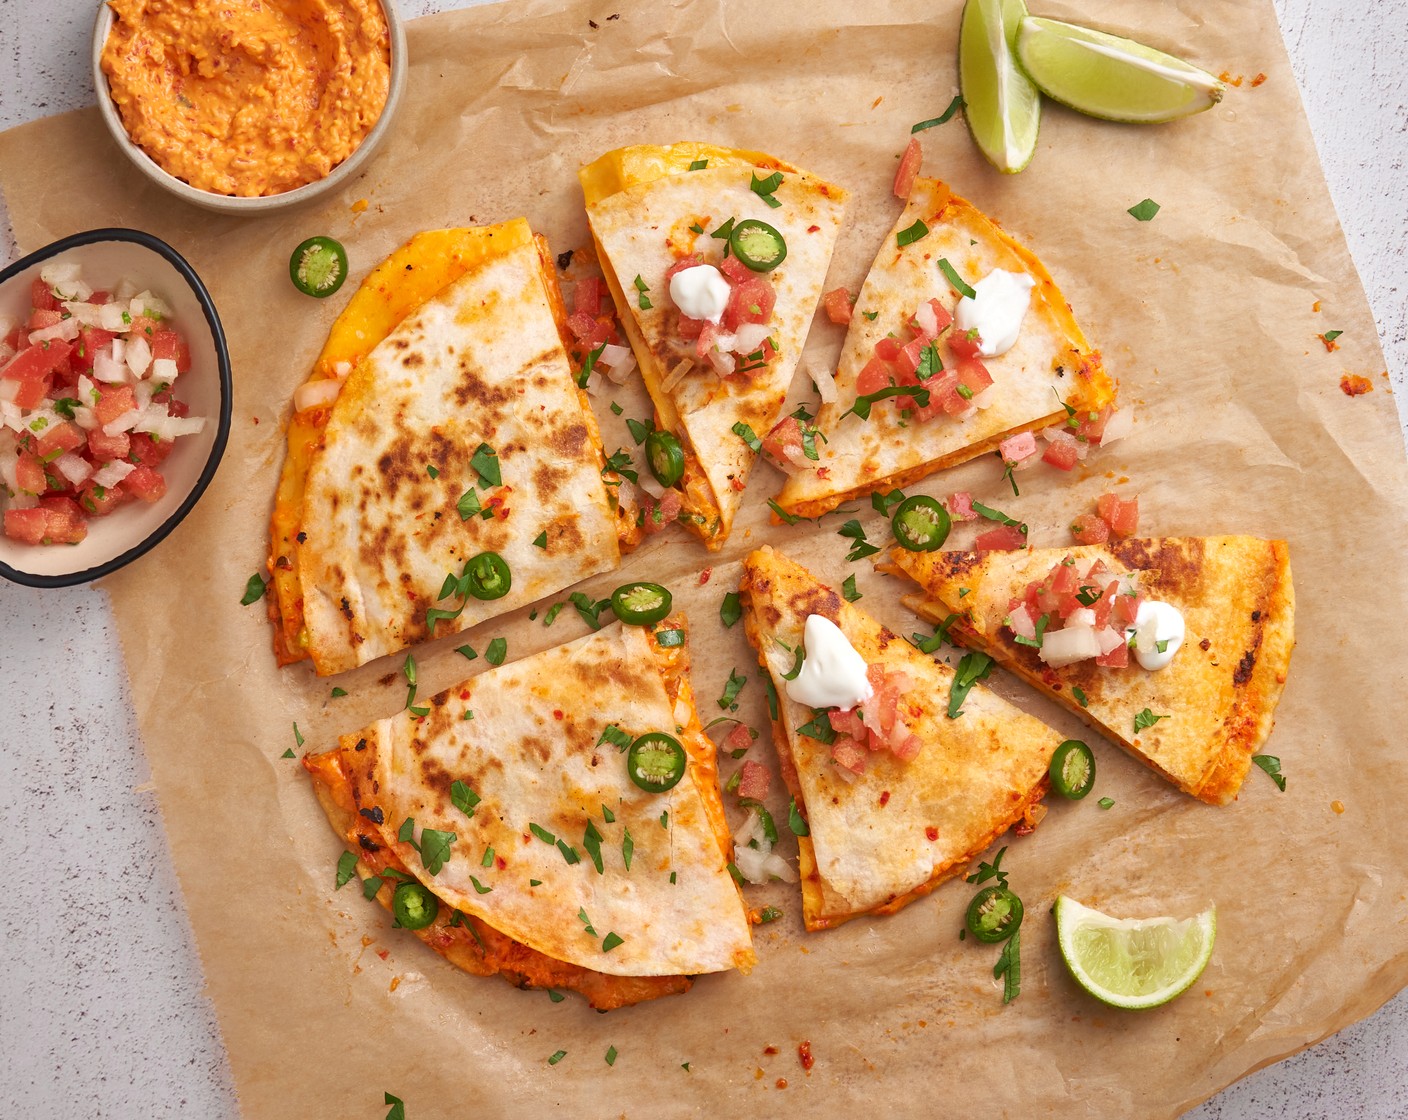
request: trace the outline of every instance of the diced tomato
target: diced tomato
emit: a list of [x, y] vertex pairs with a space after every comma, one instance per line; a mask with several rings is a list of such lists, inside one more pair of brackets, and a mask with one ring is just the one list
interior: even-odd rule
[[1017, 527], [1004, 525], [979, 535], [974, 544], [974, 548], [979, 551], [996, 550], [1014, 550], [1026, 547], [1027, 542], [1026, 537]]
[[697, 339], [707, 324], [707, 320], [696, 319], [680, 314], [678, 324], [678, 331], [681, 337], [687, 339]]
[[1078, 515], [1071, 524], [1070, 529], [1073, 538], [1078, 544], [1087, 545], [1101, 544], [1109, 539], [1109, 525], [1097, 515], [1088, 513]]
[[1133, 626], [1136, 622], [1139, 608], [1143, 600], [1142, 595], [1122, 593], [1115, 598], [1112, 614], [1113, 624], [1120, 626]]
[[124, 384], [122, 385], [106, 385], [101, 388], [98, 402], [95, 407], [95, 413], [100, 424], [105, 425], [112, 422], [128, 412], [136, 408], [135, 392], [132, 386]]
[[645, 502], [642, 525], [647, 534], [654, 534], [662, 531], [676, 520], [682, 507], [682, 500], [678, 491], [668, 488], [660, 499], [649, 499]]
[[1108, 524], [1111, 536], [1116, 539], [1123, 539], [1134, 534], [1138, 527], [1138, 496], [1126, 501], [1113, 494], [1104, 494], [1097, 501], [1097, 511], [1102, 519]]
[[1077, 412], [1071, 419], [1078, 423], [1072, 434], [1078, 439], [1083, 439], [1091, 444], [1098, 445], [1102, 440], [1104, 431], [1109, 420], [1114, 415], [1115, 407], [1108, 404], [1105, 408], [1094, 414], [1088, 412]]
[[120, 459], [126, 459], [131, 452], [131, 437], [126, 432], [113, 436], [106, 435], [101, 428], [95, 428], [87, 433], [88, 450], [93, 461], [99, 463]]
[[878, 357], [870, 360], [862, 369], [857, 378], [856, 390], [857, 396], [866, 396], [898, 382], [891, 366], [885, 361]]
[[88, 298], [86, 302], [96, 305], [103, 305], [111, 301], [111, 293], [103, 290], [96, 290]]
[[158, 321], [146, 316], [137, 316], [132, 318], [131, 323], [127, 327], [127, 334], [135, 336], [140, 335], [150, 342], [158, 327]]
[[667, 271], [664, 278], [667, 290], [670, 281], [678, 273], [705, 263], [702, 253], [693, 255], [676, 261]]
[[888, 336], [877, 341], [874, 350], [876, 357], [887, 362], [892, 362], [898, 360], [903, 345], [897, 340]]
[[728, 254], [721, 262], [718, 267], [721, 273], [734, 285], [741, 285], [751, 279], [758, 278], [756, 274], [734, 256]]
[[917, 137], [911, 137], [898, 166], [893, 186], [893, 192], [899, 199], [908, 199], [922, 162], [922, 150]]
[[975, 519], [979, 516], [972, 508], [972, 495], [967, 492], [956, 492], [943, 502], [952, 519], [967, 522]]
[[[790, 448], [794, 455], [802, 451], [802, 429], [800, 421], [794, 416], [789, 415], [782, 418], [768, 433], [763, 439], [761, 445], [763, 454], [776, 465], [788, 473], [792, 473], [798, 465], [786, 454]], [[796, 456], [804, 461], [803, 455]]]
[[854, 309], [854, 301], [849, 292], [844, 286], [826, 293], [823, 299], [823, 306], [830, 322], [837, 324], [848, 324], [851, 320]]
[[750, 759], [744, 761], [740, 773], [740, 781], [736, 791], [741, 799], [761, 800], [766, 797], [770, 786], [771, 772], [760, 763]]
[[1042, 456], [1043, 461], [1062, 471], [1071, 471], [1075, 466], [1078, 460], [1078, 445], [1074, 439], [1063, 435], [1047, 445], [1046, 449]]
[[754, 733], [747, 725], [740, 723], [735, 725], [725, 740], [725, 745], [728, 749], [736, 754], [746, 751], [751, 748], [754, 738]]
[[46, 310], [35, 308], [31, 313], [27, 325], [28, 331], [36, 331], [57, 325], [63, 321], [64, 315], [60, 310]]
[[993, 378], [983, 362], [976, 358], [964, 358], [959, 360], [955, 368], [961, 383], [975, 395], [983, 391], [993, 384]]
[[46, 375], [36, 380], [22, 381], [13, 399], [13, 403], [23, 409], [34, 408], [50, 394], [52, 376]]
[[[605, 294], [605, 285], [603, 279], [598, 277], [590, 277], [577, 282], [573, 294], [573, 313], [583, 313], [594, 318], [602, 313], [602, 301]], [[161, 356], [156, 354], [157, 348], [157, 340], [153, 338], [153, 356]], [[157, 332], [162, 335], [168, 332]]]
[[4, 532], [6, 537], [23, 543], [38, 544], [43, 541], [47, 528], [47, 516], [44, 509], [36, 507], [28, 509], [7, 509], [4, 513]]
[[5, 345], [12, 351], [18, 351], [28, 346], [28, 335], [22, 326], [15, 326], [4, 337]]
[[961, 383], [957, 371], [947, 369], [942, 375], [925, 383], [931, 394], [930, 404], [925, 408], [916, 410], [916, 417], [921, 420], [926, 420], [940, 412], [944, 412], [951, 416], [957, 416], [965, 412], [971, 407], [970, 402], [958, 392]]
[[931, 298], [928, 302], [935, 315], [937, 326], [937, 332], [941, 333], [952, 324], [952, 316], [948, 309], [936, 298]]
[[20, 492], [35, 495], [43, 494], [47, 488], [47, 482], [43, 465], [37, 456], [29, 452], [20, 452], [17, 462], [17, 485]]
[[93, 368], [96, 354], [104, 347], [109, 345], [116, 336], [112, 332], [96, 328], [85, 328], [80, 331], [78, 343], [71, 355], [71, 363], [76, 370], [86, 372]]
[[41, 344], [22, 349], [0, 372], [0, 377], [21, 381], [33, 381], [46, 377], [62, 366], [72, 348], [70, 344], [62, 340], [52, 340], [46, 344]]
[[922, 336], [913, 339], [901, 347], [896, 362], [897, 367], [901, 374], [912, 374], [917, 371], [922, 352], [927, 344]]
[[41, 278], [35, 277], [31, 285], [31, 308], [42, 310], [58, 311], [62, 309], [60, 301], [55, 297], [47, 284]]
[[953, 331], [948, 338], [948, 345], [955, 357], [961, 359], [965, 358], [976, 359], [980, 357], [981, 338], [975, 336], [970, 338], [967, 332]]
[[1096, 665], [1107, 667], [1127, 667], [1129, 662], [1128, 646], [1122, 642], [1113, 648], [1108, 653], [1097, 656]]
[[38, 440], [36, 451], [40, 459], [47, 461], [55, 451], [68, 452], [83, 446], [85, 440], [83, 431], [71, 422], [65, 421], [57, 424], [52, 424], [45, 428]]
[[866, 753], [856, 745], [854, 740], [847, 738], [842, 738], [835, 743], [832, 748], [832, 758], [837, 765], [855, 774], [860, 775], [864, 773], [866, 766]]
[[1092, 606], [1096, 619], [1097, 628], [1107, 626], [1120, 586], [1119, 580], [1112, 580], [1107, 583], [1101, 596]]
[[80, 507], [93, 516], [104, 516], [131, 497], [118, 487], [102, 487], [90, 481], [82, 485], [77, 498]]
[[166, 482], [163, 476], [150, 466], [142, 465], [134, 468], [119, 485], [125, 492], [145, 502], [154, 503], [166, 493]]
[[77, 503], [70, 498], [62, 497], [50, 497], [41, 499], [40, 506], [46, 517], [45, 535], [51, 543], [74, 544], [81, 542], [87, 536], [87, 523]]
[[188, 372], [190, 367], [190, 350], [186, 341], [177, 331], [161, 329], [154, 332], [151, 341], [153, 358], [171, 359], [175, 361], [178, 374]]
[[1059, 594], [1075, 593], [1079, 585], [1079, 578], [1076, 573], [1076, 567], [1074, 563], [1067, 563], [1063, 561], [1054, 566], [1048, 577], [1048, 582], [1051, 589]]
[[130, 450], [126, 458], [142, 466], [156, 467], [164, 461], [174, 448], [174, 443], [170, 440], [158, 440], [146, 433], [135, 433], [130, 435]]
[[1021, 462], [1037, 453], [1037, 444], [1035, 435], [1031, 432], [1027, 431], [1006, 438], [999, 444], [999, 452], [1004, 462], [1010, 464], [1016, 464]]
[[766, 323], [771, 316], [776, 300], [776, 293], [770, 282], [763, 277], [750, 274], [749, 278], [736, 285], [733, 289], [723, 316], [723, 327], [732, 332], [745, 323]]
[[579, 311], [568, 318], [568, 327], [581, 345], [592, 349], [611, 340], [615, 333], [610, 323], [599, 320]]

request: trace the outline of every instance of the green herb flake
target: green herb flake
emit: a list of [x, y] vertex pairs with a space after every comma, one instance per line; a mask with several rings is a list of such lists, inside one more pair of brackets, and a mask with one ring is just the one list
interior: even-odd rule
[[793, 515], [784, 510], [775, 500], [769, 499], [767, 503], [775, 515], [784, 523], [790, 526], [795, 525], [803, 518]]
[[468, 660], [472, 661], [478, 657], [477, 651], [467, 644], [456, 648], [456, 651], [462, 655]]
[[1113, 807], [1115, 803], [1113, 799], [1109, 797], [1102, 797], [1097, 803], [1102, 810], [1107, 810]]
[[947, 712], [949, 719], [958, 718], [961, 714], [961, 705], [975, 684], [989, 675], [993, 665], [992, 659], [984, 654], [971, 650], [960, 661], [951, 688]]
[[1004, 1006], [1016, 999], [1020, 993], [1021, 972], [1020, 967], [1020, 930], [1015, 930], [1005, 943], [993, 972], [994, 978], [1002, 978], [1004, 982], [1004, 991], [1003, 1000]]
[[606, 343], [604, 342], [590, 351], [576, 377], [576, 383], [579, 388], [585, 389], [596, 364], [604, 351]]
[[581, 592], [573, 592], [568, 598], [583, 619], [593, 630], [600, 630], [599, 618], [602, 612], [610, 608], [611, 602], [609, 597], [594, 601]]
[[497, 637], [491, 640], [485, 652], [485, 658], [488, 663], [495, 666], [502, 665], [506, 657], [507, 647], [506, 639], [502, 637]]
[[1251, 760], [1269, 776], [1273, 779], [1280, 790], [1284, 792], [1286, 788], [1286, 780], [1281, 771], [1280, 757], [1263, 754], [1254, 754]]
[[930, 231], [926, 223], [921, 219], [917, 219], [912, 225], [897, 233], [897, 244], [899, 248], [903, 248], [927, 236]]
[[1080, 687], [1072, 686], [1072, 693], [1079, 705], [1083, 708], [1088, 707], [1088, 701], [1086, 693]]
[[887, 493], [874, 492], [871, 496], [871, 503], [875, 511], [886, 517], [890, 517], [894, 507], [903, 502], [907, 497], [901, 489], [896, 488]]
[[992, 863], [980, 862], [979, 870], [971, 875], [965, 877], [965, 882], [972, 884], [980, 884], [990, 879], [996, 879], [997, 885], [1007, 887], [1007, 874], [1000, 866], [1007, 848], [1004, 846], [997, 854]]
[[789, 799], [788, 820], [789, 828], [794, 835], [800, 837], [809, 835], [809, 825], [802, 815], [796, 803], [796, 799], [793, 797]]
[[305, 740], [298, 727], [298, 726], [295, 720], [292, 725], [296, 746], [301, 748], [304, 744]]
[[608, 1066], [614, 1066], [616, 1060], [618, 1055], [618, 1051], [614, 1045], [610, 1045], [605, 1053], [605, 1061]]
[[264, 579], [257, 572], [250, 576], [246, 584], [244, 593], [240, 601], [241, 605], [250, 605], [262, 598], [266, 592], [268, 585]]
[[358, 856], [353, 851], [344, 851], [338, 860], [335, 881], [335, 889], [341, 889], [355, 874]]
[[559, 602], [552, 605], [544, 615], [543, 623], [545, 627], [550, 627], [555, 621], [559, 614], [566, 604], [565, 602]]
[[720, 708], [736, 711], [738, 707], [737, 698], [741, 690], [747, 682], [747, 677], [737, 673], [736, 669], [731, 669], [730, 675], [721, 696], [717, 699], [717, 703]]
[[1154, 715], [1147, 706], [1135, 715], [1133, 723], [1134, 734], [1138, 734], [1142, 730], [1152, 727], [1159, 721], [1170, 717], [1163, 715]]
[[668, 809], [661, 814], [659, 818], [659, 823], [662, 829], [668, 829], [669, 825], [669, 816]]
[[602, 952], [609, 952], [623, 943], [624, 939], [614, 932], [608, 932], [602, 943]]
[[854, 603], [862, 597], [862, 593], [858, 591], [856, 584], [856, 576], [852, 573], [843, 582], [842, 588], [843, 592], [843, 598], [848, 602]]
[[731, 430], [756, 454], [761, 451], [761, 441], [750, 425], [742, 421], [734, 423]]
[[638, 293], [638, 305], [640, 309], [645, 310], [652, 308], [652, 303], [646, 294], [650, 290], [641, 277], [638, 273], [633, 282], [634, 286]]
[[420, 852], [422, 862], [426, 870], [432, 877], [438, 874], [451, 855], [451, 847], [458, 837], [453, 833], [426, 828], [421, 831]]
[[564, 994], [554, 989], [548, 989], [547, 993], [551, 1001], [555, 1003], [562, 1002], [565, 998]]
[[556, 846], [565, 861], [569, 866], [578, 864], [580, 861], [580, 855], [574, 846], [567, 844], [565, 840], [559, 838], [556, 842]]
[[826, 709], [813, 709], [813, 718], [795, 729], [797, 733], [806, 736], [824, 744], [830, 744], [834, 742], [836, 733], [829, 720]]
[[529, 829], [533, 836], [545, 843], [549, 845], [555, 845], [557, 841], [555, 835], [536, 823], [529, 823]]
[[606, 742], [614, 746], [620, 751], [626, 750], [632, 742], [632, 736], [622, 730], [616, 724], [610, 724], [603, 730], [595, 746], [599, 746]]
[[724, 595], [720, 608], [720, 619], [725, 628], [731, 628], [740, 620], [742, 612], [740, 597], [737, 592], [729, 592]]
[[651, 419], [639, 420], [628, 417], [625, 422], [632, 437], [638, 446], [656, 429]]
[[403, 1100], [389, 1093], [384, 1091], [384, 1104], [391, 1106], [384, 1120], [406, 1120]]
[[564, 1050], [557, 1050], [547, 1059], [548, 1065], [556, 1065], [567, 1056], [567, 1052]]
[[868, 321], [874, 321], [878, 316], [878, 311], [863, 311], [862, 314]]
[[956, 95], [941, 115], [918, 123], [912, 126], [911, 132], [912, 134], [947, 123], [966, 104], [962, 95]]
[[695, 171], [702, 170], [708, 167], [709, 159], [699, 159], [691, 162], [688, 168], [689, 171]]
[[624, 834], [622, 844], [622, 852], [625, 869], [629, 872], [634, 852], [634, 842], [628, 827], [624, 829]]
[[1146, 198], [1126, 211], [1139, 222], [1149, 222], [1160, 211], [1161, 206], [1150, 198]]
[[545, 529], [531, 542], [534, 546], [544, 550], [547, 550], [547, 534]]
[[763, 179], [759, 179], [756, 173], [752, 174], [749, 188], [760, 197], [772, 208], [777, 208], [781, 206], [781, 202], [774, 197], [774, 193], [783, 181], [783, 175], [779, 170]]
[[584, 833], [582, 844], [598, 874], [604, 874], [604, 866], [600, 848], [602, 836], [592, 820], [588, 820]]
[[732, 234], [735, 223], [735, 218], [729, 218], [709, 235], [713, 238], [728, 241]]
[[1343, 330], [1332, 330], [1324, 333], [1321, 337], [1327, 342], [1333, 341], [1343, 334]]
[[841, 419], [853, 413], [863, 420], [868, 420], [874, 404], [882, 400], [895, 397], [908, 397], [920, 408], [927, 407], [930, 402], [930, 390], [920, 387], [891, 384], [874, 392], [858, 396], [850, 408], [841, 415]]
[[488, 487], [502, 485], [502, 479], [499, 460], [497, 452], [486, 443], [481, 443], [471, 457], [470, 465], [477, 472], [481, 485]]
[[845, 523], [837, 530], [837, 534], [854, 542], [846, 558], [848, 562], [853, 562], [875, 554], [881, 551], [880, 547], [869, 543], [865, 532], [858, 519], [851, 519]]
[[578, 917], [583, 924], [585, 932], [592, 937], [598, 936], [584, 908], [579, 908]]
[[485, 852], [481, 860], [481, 866], [485, 868], [490, 868], [494, 866], [494, 858], [495, 854], [492, 846], [486, 846]]
[[432, 479], [438, 478], [440, 473], [437, 467], [433, 465], [427, 465], [426, 469], [428, 476]]
[[296, 756], [292, 748], [288, 748], [281, 756], [281, 758], [290, 759], [295, 758]]
[[945, 258], [939, 258], [938, 267], [954, 289], [962, 295], [971, 298], [976, 298], [976, 291], [963, 280], [951, 263]]
[[758, 924], [767, 924], [777, 920], [783, 917], [783, 911], [775, 906], [767, 906], [760, 911], [758, 917]]

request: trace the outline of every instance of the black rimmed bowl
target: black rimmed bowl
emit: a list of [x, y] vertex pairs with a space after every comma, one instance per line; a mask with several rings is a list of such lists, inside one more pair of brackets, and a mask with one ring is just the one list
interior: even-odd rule
[[[175, 326], [185, 335], [191, 352], [191, 367], [178, 381], [177, 393], [194, 415], [208, 418], [203, 431], [180, 438], [160, 469], [168, 484], [164, 496], [154, 503], [129, 501], [106, 516], [89, 519], [87, 538], [75, 545], [29, 545], [0, 536], [0, 574], [11, 581], [40, 588], [77, 585], [111, 573], [144, 555], [170, 534], [195, 505], [213, 478], [226, 446], [231, 422], [232, 384], [229, 353], [221, 323], [210, 294], [194, 270], [176, 250], [155, 236], [132, 229], [110, 228], [87, 231], [56, 241], [0, 271], [0, 322], [23, 322], [30, 308], [31, 285], [46, 264], [60, 259], [81, 264], [83, 280], [95, 289], [111, 289], [124, 279], [163, 298], [172, 308]], [[0, 490], [0, 506], [9, 501]]]

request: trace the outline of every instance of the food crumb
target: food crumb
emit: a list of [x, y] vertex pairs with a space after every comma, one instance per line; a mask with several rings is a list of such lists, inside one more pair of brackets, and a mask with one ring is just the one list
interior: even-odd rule
[[1260, 72], [1251, 80], [1250, 85], [1253, 87], [1258, 87], [1268, 80], [1268, 75], [1263, 72]]
[[873, 109], [879, 106], [883, 100], [883, 95], [881, 95], [876, 97], [872, 104], [871, 108]]
[[1337, 799], [1332, 801], [1330, 806], [1333, 812], [1338, 815], [1343, 814], [1345, 810], [1345, 807], [1342, 801]]
[[1340, 390], [1347, 396], [1354, 397], [1370, 392], [1373, 388], [1372, 382], [1363, 376], [1346, 374], [1340, 378]]
[[400, 976], [396, 976], [391, 979], [389, 986], [389, 992], [394, 992], [399, 987], [401, 980]]
[[1338, 343], [1335, 338], [1328, 337], [1328, 332], [1317, 336], [1324, 346], [1327, 352], [1334, 352], [1340, 348]]
[[1220, 80], [1234, 87], [1239, 87], [1243, 84], [1244, 78], [1241, 74], [1233, 78], [1228, 71], [1224, 71], [1218, 76]]
[[368, 199], [362, 198], [354, 202], [351, 206], [352, 212], [359, 214], [364, 213], [369, 207]]
[[786, 1078], [779, 1077], [776, 1082], [776, 1088], [780, 1090], [786, 1089], [788, 1084]]
[[699, 585], [702, 586], [708, 583], [712, 575], [712, 568], [710, 567], [702, 570], [699, 575]]
[[798, 1048], [799, 1060], [804, 1070], [810, 1072], [816, 1062], [812, 1054], [810, 1042], [805, 1040], [799, 1044]]

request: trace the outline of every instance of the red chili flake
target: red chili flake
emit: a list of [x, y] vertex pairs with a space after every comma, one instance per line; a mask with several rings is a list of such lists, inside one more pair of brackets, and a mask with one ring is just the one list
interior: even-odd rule
[[819, 225], [812, 224], [814, 225], [809, 226], [807, 230], [808, 233], [814, 233], [819, 231], [820, 229]]
[[813, 1068], [815, 1061], [811, 1051], [811, 1046], [809, 1041], [803, 1040], [798, 1047], [798, 1051], [800, 1062], [804, 1070], [809, 1071]]
[[470, 693], [468, 690], [464, 690], [459, 694], [459, 698], [463, 700], [468, 700], [470, 697]]
[[702, 570], [699, 575], [699, 584], [702, 586], [708, 583], [712, 575], [712, 568], [710, 567]]
[[377, 951], [376, 955], [382, 959], [385, 960], [389, 958], [389, 950], [384, 949]]
[[932, 842], [937, 840], [939, 835], [938, 830], [935, 826], [928, 826], [925, 830], [925, 834], [927, 839]]
[[881, 793], [879, 800], [879, 804], [882, 808], [886, 806], [891, 796], [890, 791], [886, 790]]
[[1364, 394], [1372, 390], [1373, 386], [1369, 379], [1358, 375], [1347, 375], [1342, 376], [1340, 383], [1340, 388], [1345, 395], [1352, 397]]
[[565, 719], [563, 710], [557, 710], [555, 709], [553, 713], [555, 719], [559, 721]]
[[763, 1053], [766, 1055], [776, 1055], [779, 1051], [777, 1047], [771, 1045], [764, 1047]]
[[502, 856], [495, 855], [497, 870], [505, 870], [507, 866], [506, 861]]
[[816, 473], [819, 478], [825, 479], [829, 479], [829, 467], [824, 466], [816, 468]]

